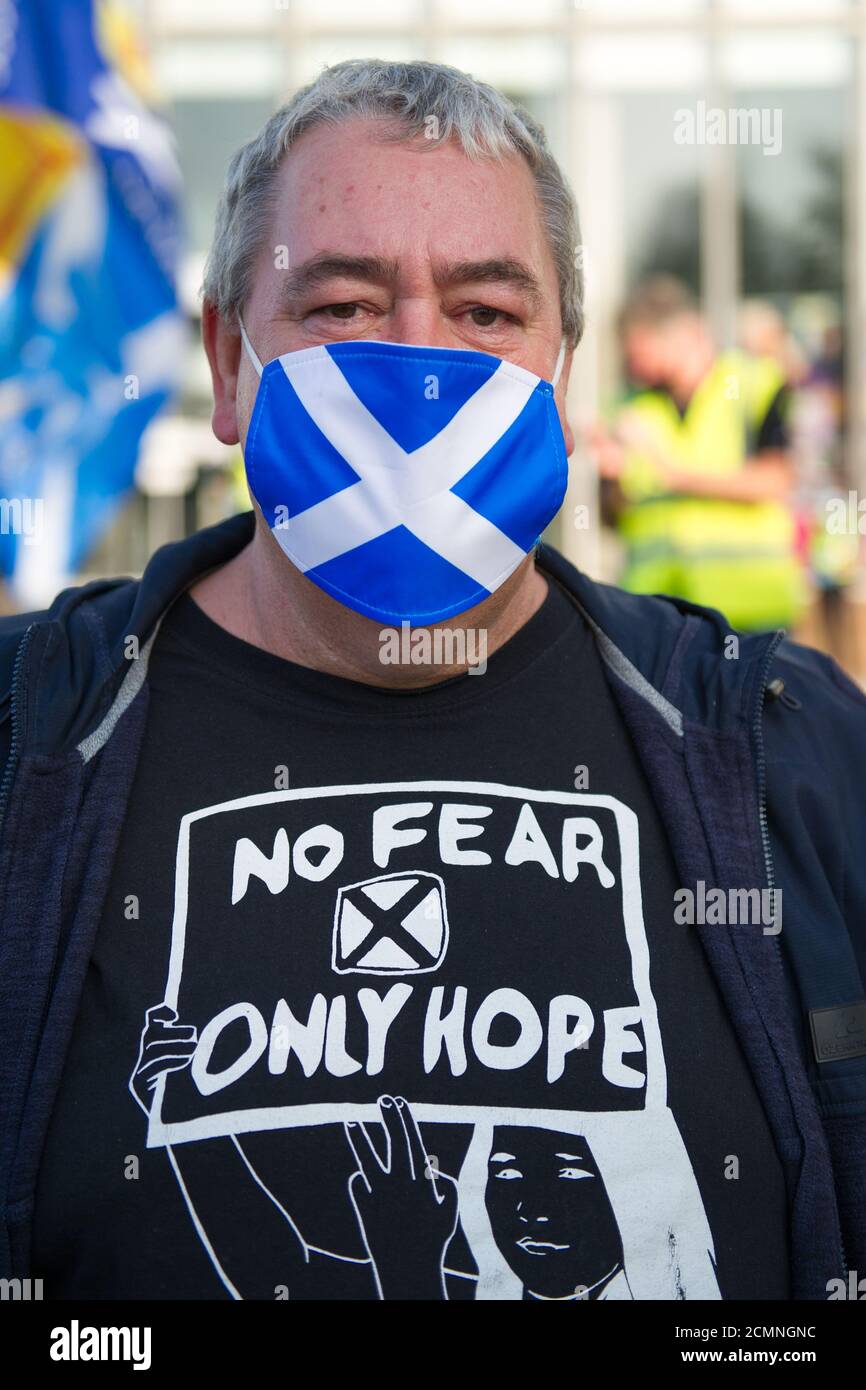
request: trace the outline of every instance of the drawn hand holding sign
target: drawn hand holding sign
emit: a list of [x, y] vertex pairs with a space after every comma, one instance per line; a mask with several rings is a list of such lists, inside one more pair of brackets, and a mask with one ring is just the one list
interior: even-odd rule
[[161, 1077], [190, 1065], [198, 1043], [197, 1029], [192, 1025], [184, 1025], [179, 1022], [177, 1012], [167, 1004], [163, 1003], [147, 1010], [140, 1043], [139, 1054], [130, 1083], [130, 1089], [145, 1113], [149, 1113], [157, 1083]]

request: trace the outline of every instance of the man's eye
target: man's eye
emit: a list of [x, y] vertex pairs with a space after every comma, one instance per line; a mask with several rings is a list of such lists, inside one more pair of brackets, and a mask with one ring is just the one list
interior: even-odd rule
[[572, 1180], [591, 1177], [594, 1175], [587, 1170], [576, 1167], [565, 1167], [559, 1171], [558, 1176], [563, 1179], [568, 1179]]
[[522, 1172], [514, 1168], [504, 1168], [494, 1175], [498, 1179], [510, 1180], [522, 1178], [523, 1176]]
[[353, 302], [343, 303], [325, 306], [322, 312], [325, 312], [341, 320], [347, 320], [354, 317], [358, 308], [357, 304]]
[[503, 311], [487, 306], [475, 306], [470, 311], [474, 324], [479, 327], [493, 327], [499, 320], [503, 323], [513, 322], [512, 316], [507, 314]]

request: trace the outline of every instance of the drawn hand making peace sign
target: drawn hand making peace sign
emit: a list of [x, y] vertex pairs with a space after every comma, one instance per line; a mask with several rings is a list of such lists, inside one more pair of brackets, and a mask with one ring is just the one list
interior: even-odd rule
[[385, 1154], [382, 1159], [362, 1122], [349, 1122], [343, 1127], [359, 1169], [349, 1180], [349, 1193], [370, 1256], [381, 1299], [447, 1299], [442, 1261], [457, 1224], [457, 1188], [453, 1179], [434, 1169], [407, 1101], [400, 1097], [382, 1096], [378, 1101], [384, 1134]]

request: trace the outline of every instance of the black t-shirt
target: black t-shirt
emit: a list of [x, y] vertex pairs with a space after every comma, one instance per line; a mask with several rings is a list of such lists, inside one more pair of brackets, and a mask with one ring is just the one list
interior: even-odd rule
[[594, 639], [572, 602], [553, 585], [541, 608], [480, 672], [413, 693], [371, 688], [293, 665], [230, 636], [184, 595], [164, 619], [150, 662], [150, 705], [142, 755], [38, 1179], [33, 1268], [51, 1298], [787, 1298], [787, 1209], [781, 1168], [755, 1088], [694, 929], [674, 923], [676, 871], [641, 768], [606, 681]]

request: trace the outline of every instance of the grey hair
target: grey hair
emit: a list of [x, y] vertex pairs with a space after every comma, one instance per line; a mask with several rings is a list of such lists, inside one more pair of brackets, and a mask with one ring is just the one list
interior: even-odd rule
[[469, 158], [502, 157], [512, 152], [522, 154], [533, 173], [543, 223], [546, 229], [558, 277], [563, 334], [576, 347], [583, 333], [583, 289], [577, 208], [573, 194], [548, 145], [544, 130], [529, 114], [493, 88], [452, 67], [427, 61], [397, 62], [358, 59], [326, 67], [320, 75], [271, 116], [259, 133], [232, 156], [216, 214], [214, 238], [204, 271], [203, 296], [229, 322], [234, 321], [249, 297], [255, 264], [268, 231], [276, 193], [275, 174], [285, 154], [306, 131], [319, 124], [335, 124], [353, 117], [392, 119], [393, 127], [383, 129], [382, 139], [399, 141], [425, 134], [431, 149], [455, 137]]

